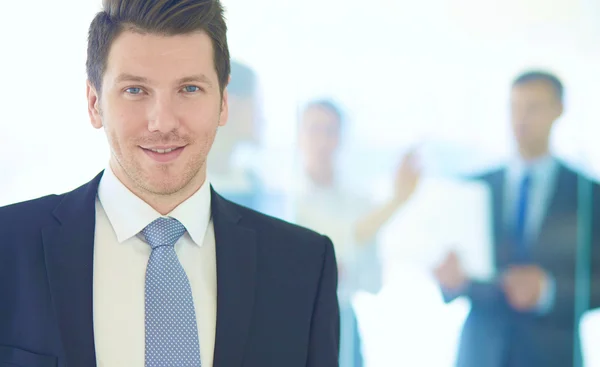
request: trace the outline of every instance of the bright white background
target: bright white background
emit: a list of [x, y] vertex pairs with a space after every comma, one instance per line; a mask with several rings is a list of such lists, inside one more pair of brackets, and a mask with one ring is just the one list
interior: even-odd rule
[[[507, 92], [513, 75], [528, 67], [548, 67], [564, 80], [567, 92], [567, 109], [553, 139], [556, 152], [594, 175], [600, 175], [600, 146], [597, 142], [600, 117], [600, 3], [594, 0], [420, 0], [300, 0], [224, 0], [230, 27], [229, 40], [233, 56], [252, 65], [260, 73], [267, 121], [264, 137], [266, 150], [264, 165], [271, 166], [274, 155], [292, 161], [297, 105], [314, 96], [333, 96], [343, 104], [351, 117], [343, 162], [347, 178], [358, 187], [384, 188], [396, 159], [408, 145], [425, 138], [429, 143], [425, 147], [426, 168], [433, 173], [450, 173], [499, 163], [510, 154], [511, 146], [507, 120]], [[6, 2], [2, 8], [3, 20], [0, 24], [0, 127], [0, 205], [55, 192], [67, 191], [92, 178], [106, 163], [108, 153], [102, 131], [93, 130], [87, 118], [85, 96], [85, 55], [87, 28], [101, 1], [65, 0], [59, 2], [35, 0]], [[366, 354], [371, 366], [444, 366], [450, 363], [455, 345], [453, 340], [469, 305], [459, 303], [444, 308], [428, 277], [390, 254], [385, 265], [396, 270], [379, 296], [358, 298], [357, 303], [366, 337]]]

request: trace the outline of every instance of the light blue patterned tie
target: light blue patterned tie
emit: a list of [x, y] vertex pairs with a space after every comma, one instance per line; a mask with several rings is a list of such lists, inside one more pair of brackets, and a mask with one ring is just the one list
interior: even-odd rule
[[201, 366], [198, 332], [193, 300], [189, 281], [174, 249], [174, 245], [186, 231], [185, 227], [178, 221], [172, 218], [159, 218], [147, 226], [142, 232], [152, 249], [146, 272], [145, 297], [145, 367], [197, 367]]

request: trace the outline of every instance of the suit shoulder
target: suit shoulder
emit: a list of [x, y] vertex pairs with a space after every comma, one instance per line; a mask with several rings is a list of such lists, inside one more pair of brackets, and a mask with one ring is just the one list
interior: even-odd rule
[[469, 177], [471, 178], [470, 179], [478, 181], [489, 181], [497, 177], [503, 176], [506, 171], [506, 167], [502, 167], [500, 168], [496, 168], [490, 169], [483, 171], [478, 172]]
[[240, 212], [245, 220], [249, 223], [253, 224], [253, 226], [262, 229], [285, 235], [317, 239], [323, 236], [315, 231], [287, 221], [283, 219], [274, 217], [248, 208], [241, 207]]
[[330, 242], [325, 236], [315, 231], [299, 225], [291, 223], [282, 219], [273, 217], [244, 207], [239, 207], [239, 211], [242, 216], [242, 224], [251, 227], [259, 232], [259, 234], [269, 238], [269, 240], [274, 240], [283, 243], [287, 243], [307, 246], [322, 246]]
[[60, 202], [64, 195], [49, 195], [46, 196], [1, 207], [0, 208], [0, 230], [5, 231], [11, 228], [15, 228], [16, 225], [21, 228], [28, 223], [31, 225], [36, 226], [37, 222], [50, 216], [52, 212]]
[[505, 167], [495, 167], [492, 168], [470, 172], [459, 177], [459, 180], [467, 182], [483, 182], [489, 184], [496, 181], [504, 176], [506, 169]]

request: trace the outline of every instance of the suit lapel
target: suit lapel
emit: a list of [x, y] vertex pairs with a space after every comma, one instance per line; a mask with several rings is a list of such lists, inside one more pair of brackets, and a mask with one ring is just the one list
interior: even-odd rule
[[[98, 187], [102, 174], [101, 173], [89, 183], [67, 194], [53, 213], [60, 224], [43, 228], [42, 234], [47, 272], [52, 301], [57, 314], [58, 323], [67, 366], [96, 366], [93, 321], [93, 264], [95, 221], [95, 205]], [[217, 266], [217, 321], [214, 360], [214, 367], [242, 366], [245, 346], [249, 331], [253, 311], [257, 265], [256, 252], [256, 232], [239, 224], [241, 218], [235, 206], [212, 191], [212, 211], [215, 230]]]
[[505, 210], [504, 206], [505, 188], [505, 170], [498, 170], [483, 177], [483, 180], [489, 185], [491, 193], [492, 225], [496, 262], [496, 267], [502, 267], [508, 259], [505, 243], [506, 241], [504, 227]]
[[555, 177], [556, 183], [549, 198], [548, 204], [544, 213], [542, 222], [540, 223], [541, 227], [539, 232], [543, 233], [548, 224], [547, 222], [554, 214], [569, 211], [573, 211], [577, 206], [577, 175], [571, 172], [560, 163]]
[[214, 361], [214, 367], [235, 367], [242, 366], [245, 347], [249, 332], [252, 317], [255, 294], [257, 263], [256, 232], [240, 224], [241, 217], [235, 206], [212, 191], [212, 201], [213, 223], [215, 228], [217, 275], [217, 316]]
[[[548, 243], [552, 243], [556, 241], [557, 228], [575, 228], [568, 225], [571, 224], [576, 226], [578, 201], [577, 203], [578, 179], [578, 175], [567, 169], [563, 164], [559, 163], [559, 167], [555, 178], [556, 182], [540, 224], [539, 234], [533, 243], [535, 253], [540, 256], [548, 252]], [[568, 242], [576, 243], [575, 239]], [[575, 232], [572, 237], [576, 238]], [[563, 229], [562, 234], [566, 232]]]
[[61, 225], [45, 227], [42, 232], [46, 266], [52, 300], [56, 311], [67, 366], [96, 366], [93, 326], [93, 256], [95, 225], [95, 203], [98, 185], [102, 172], [93, 181], [67, 194], [53, 213]]

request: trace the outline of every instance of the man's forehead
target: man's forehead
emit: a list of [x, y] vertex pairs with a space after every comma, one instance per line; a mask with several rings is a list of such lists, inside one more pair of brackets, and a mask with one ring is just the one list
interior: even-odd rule
[[175, 79], [187, 77], [191, 75], [201, 75], [210, 79], [216, 79], [217, 75], [214, 64], [214, 52], [212, 46], [212, 40], [205, 33], [197, 32], [181, 35], [169, 35], [147, 34], [136, 32], [124, 31], [113, 43], [107, 59], [106, 71], [111, 73], [114, 79], [124, 74], [133, 75], [149, 79], [153, 75], [159, 74]]
[[518, 92], [523, 91], [534, 92], [545, 93], [549, 92], [555, 94], [555, 89], [553, 85], [549, 81], [543, 80], [533, 80], [535, 81], [530, 81], [523, 83], [517, 84], [513, 86], [513, 90]]
[[324, 107], [320, 106], [310, 106], [305, 110], [303, 116], [305, 120], [312, 121], [331, 123], [336, 123], [338, 120], [338, 118], [334, 112]]

